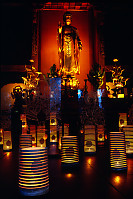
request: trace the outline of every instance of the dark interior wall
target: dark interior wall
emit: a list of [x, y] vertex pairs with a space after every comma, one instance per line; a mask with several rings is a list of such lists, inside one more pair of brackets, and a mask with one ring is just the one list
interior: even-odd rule
[[2, 5], [1, 10], [1, 32], [0, 41], [1, 45], [0, 46], [1, 60], [1, 64], [6, 65], [14, 65], [18, 64], [19, 65], [23, 64], [27, 64], [29, 59], [31, 58], [32, 40], [32, 8], [30, 5], [24, 4], [26, 5], [14, 4], [5, 4], [7, 5]]

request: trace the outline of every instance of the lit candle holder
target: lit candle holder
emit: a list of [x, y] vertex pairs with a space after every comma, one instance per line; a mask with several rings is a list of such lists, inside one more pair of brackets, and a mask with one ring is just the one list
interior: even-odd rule
[[11, 135], [11, 131], [4, 131], [3, 138], [3, 149], [4, 151], [8, 151], [12, 149], [12, 142]]
[[89, 153], [96, 153], [96, 139], [95, 130], [95, 126], [93, 125], [85, 125], [84, 130], [84, 152]]
[[37, 147], [46, 147], [46, 143], [45, 134], [45, 126], [38, 126], [37, 129]]
[[120, 170], [127, 169], [127, 160], [126, 156], [125, 141], [125, 137], [124, 132], [110, 132], [110, 164], [112, 169], [116, 170]]
[[26, 148], [20, 149], [19, 164], [19, 188], [22, 195], [27, 196], [36, 196], [46, 194], [49, 190], [49, 180], [48, 169], [48, 165], [47, 148], [35, 147], [29, 147], [31, 148]]
[[104, 134], [104, 126], [102, 125], [97, 125], [97, 137], [98, 145], [104, 145], [104, 139], [105, 141]]
[[72, 164], [79, 163], [79, 156], [78, 145], [78, 141], [77, 136], [63, 136], [61, 139], [61, 163], [66, 164]]

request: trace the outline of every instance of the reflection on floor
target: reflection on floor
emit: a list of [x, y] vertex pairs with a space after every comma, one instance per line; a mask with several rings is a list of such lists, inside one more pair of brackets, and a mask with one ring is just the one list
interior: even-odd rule
[[[90, 198], [95, 199], [99, 198], [108, 199], [115, 199], [132, 198], [133, 190], [133, 158], [128, 156], [127, 160], [128, 168], [126, 172], [118, 171], [120, 172], [115, 172], [110, 170], [108, 153], [106, 152], [106, 148], [98, 148], [96, 155], [90, 156], [83, 154], [81, 155], [80, 160], [79, 166], [71, 168], [64, 167], [61, 165], [61, 161], [60, 156], [49, 156], [49, 171], [50, 189], [48, 194], [42, 196], [34, 197], [33, 198], [43, 198], [50, 199], [54, 198], [63, 199], [72, 199], [70, 198], [79, 199]], [[18, 156], [18, 152], [7, 152], [3, 153], [1, 149], [0, 156], [0, 178], [1, 186], [0, 188], [2, 197], [5, 199], [14, 198], [12, 199], [26, 198], [30, 198], [32, 197], [25, 197], [20, 195], [18, 185], [18, 162], [19, 158]]]

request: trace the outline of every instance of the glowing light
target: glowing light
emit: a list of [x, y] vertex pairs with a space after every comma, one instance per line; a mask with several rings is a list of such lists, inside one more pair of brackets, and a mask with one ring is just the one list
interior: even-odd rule
[[7, 152], [6, 154], [8, 158], [10, 154], [10, 153], [11, 152]]
[[66, 174], [67, 179], [68, 178], [71, 178], [73, 176], [71, 175], [73, 174], [70, 173]]
[[113, 62], [118, 62], [118, 59], [114, 58], [116, 59], [113, 59]]
[[91, 164], [92, 161], [90, 157], [88, 160], [88, 164]]
[[119, 184], [121, 179], [120, 176], [115, 176], [114, 181], [116, 184]]
[[28, 60], [31, 62], [29, 63], [34, 63], [34, 60], [32, 59]]

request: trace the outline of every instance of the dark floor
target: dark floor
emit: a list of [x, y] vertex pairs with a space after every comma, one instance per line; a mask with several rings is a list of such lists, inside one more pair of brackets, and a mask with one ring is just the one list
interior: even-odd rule
[[61, 164], [60, 156], [49, 156], [49, 176], [50, 184], [49, 193], [45, 195], [36, 197], [25, 197], [20, 195], [18, 185], [18, 152], [2, 152], [1, 149], [0, 158], [0, 180], [1, 184], [0, 187], [0, 191], [2, 198], [6, 199], [27, 198], [43, 198], [50, 199], [54, 198], [61, 199], [72, 199], [70, 198], [79, 199], [90, 198], [95, 199], [99, 198], [108, 199], [115, 199], [132, 198], [133, 192], [133, 158], [127, 158], [128, 168], [126, 172], [119, 171], [119, 172], [110, 171], [108, 155], [106, 147], [99, 147], [96, 154], [92, 156], [88, 155], [82, 154], [80, 158], [80, 163], [78, 167], [70, 168], [62, 167]]

